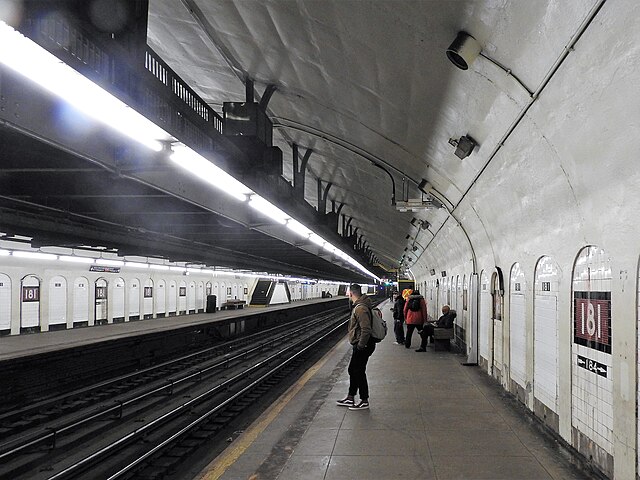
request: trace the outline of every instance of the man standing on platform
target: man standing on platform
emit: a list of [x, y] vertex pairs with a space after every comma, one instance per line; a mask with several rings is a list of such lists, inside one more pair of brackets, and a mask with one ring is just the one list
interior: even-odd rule
[[[366, 366], [369, 358], [375, 349], [375, 342], [372, 336], [372, 307], [371, 300], [367, 296], [362, 294], [361, 286], [353, 283], [349, 288], [349, 296], [353, 306], [348, 328], [349, 341], [352, 346], [352, 355], [348, 370], [350, 381], [348, 394], [346, 398], [336, 401], [337, 405], [349, 407], [350, 410], [364, 410], [369, 408], [369, 393], [366, 372]], [[356, 404], [354, 398], [359, 392], [360, 402]]]
[[405, 299], [398, 292], [394, 292], [393, 298], [394, 302], [393, 310], [394, 326], [394, 331], [397, 345], [404, 345], [405, 341], [404, 325], [404, 311]]

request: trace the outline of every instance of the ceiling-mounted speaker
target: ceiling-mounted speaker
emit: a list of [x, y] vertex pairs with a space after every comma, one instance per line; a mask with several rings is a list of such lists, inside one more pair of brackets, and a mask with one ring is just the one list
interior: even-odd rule
[[480, 53], [482, 49], [480, 44], [474, 37], [463, 31], [457, 33], [457, 35], [455, 39], [446, 51], [446, 54], [449, 59], [454, 65], [462, 70], [467, 70]]
[[467, 135], [465, 135], [458, 140], [455, 152], [455, 155], [461, 159], [463, 159], [467, 157], [471, 154], [477, 143], [474, 139]]

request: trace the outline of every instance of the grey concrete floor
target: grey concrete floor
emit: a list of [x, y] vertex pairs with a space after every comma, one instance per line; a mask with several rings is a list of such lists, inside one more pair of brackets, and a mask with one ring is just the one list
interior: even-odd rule
[[282, 402], [279, 414], [251, 441], [244, 440], [245, 451], [221, 476], [203, 472], [202, 479], [321, 480], [469, 479], [478, 480], [516, 479], [523, 480], [553, 479], [562, 480], [597, 478], [571, 463], [571, 455], [549, 435], [498, 385], [477, 367], [462, 366], [465, 357], [449, 352], [435, 352], [430, 346], [424, 354], [415, 352], [420, 337], [414, 337], [412, 350], [394, 344], [392, 332], [377, 348], [367, 367], [370, 389], [370, 410], [353, 411], [335, 405], [335, 400], [345, 397], [348, 386], [347, 366], [351, 353], [346, 341], [342, 342], [325, 358], [325, 362], [295, 394]]

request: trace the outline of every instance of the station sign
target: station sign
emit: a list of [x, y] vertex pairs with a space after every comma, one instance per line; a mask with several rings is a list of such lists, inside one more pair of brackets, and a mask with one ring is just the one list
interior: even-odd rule
[[610, 320], [611, 304], [611, 292], [592, 292], [576, 291], [574, 294], [574, 343], [611, 354], [611, 324]]
[[89, 271], [94, 272], [115, 273], [120, 273], [120, 267], [113, 267], [103, 266], [93, 265], [89, 267]]

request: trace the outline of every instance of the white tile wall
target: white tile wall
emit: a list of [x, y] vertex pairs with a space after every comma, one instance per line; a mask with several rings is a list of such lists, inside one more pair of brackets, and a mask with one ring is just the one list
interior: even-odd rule
[[479, 339], [479, 349], [480, 355], [488, 361], [489, 365], [492, 360], [490, 356], [489, 343], [489, 329], [492, 328], [491, 317], [491, 304], [490, 285], [486, 274], [483, 270], [480, 277], [480, 292]]
[[[574, 343], [572, 334], [572, 423], [575, 427], [607, 452], [613, 454], [613, 417], [612, 394], [613, 386], [612, 355]], [[587, 247], [580, 252], [574, 266], [572, 298], [574, 291], [588, 291], [611, 292], [611, 275], [610, 260], [604, 251], [596, 247]], [[577, 365], [577, 359], [578, 355], [594, 360], [607, 366], [607, 379]], [[571, 321], [573, 331], [573, 317]]]
[[6, 330], [10, 329], [11, 323], [11, 281], [10, 276], [0, 273], [0, 330]]
[[536, 290], [536, 297], [534, 305], [534, 396], [554, 412], [558, 413], [558, 342], [557, 297], [547, 295], [538, 295]]
[[[551, 257], [542, 257], [536, 267], [534, 293], [534, 382], [533, 389], [535, 397], [551, 410], [558, 413], [558, 323], [557, 302], [560, 286], [560, 270], [556, 262]], [[548, 290], [543, 289], [543, 283], [547, 284]]]
[[[526, 358], [527, 344], [525, 320], [526, 287], [525, 276], [518, 263], [511, 268], [509, 325], [510, 331], [510, 370], [511, 378], [522, 387], [526, 387]], [[520, 290], [516, 291], [516, 284], [519, 284]]]

